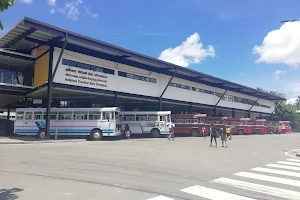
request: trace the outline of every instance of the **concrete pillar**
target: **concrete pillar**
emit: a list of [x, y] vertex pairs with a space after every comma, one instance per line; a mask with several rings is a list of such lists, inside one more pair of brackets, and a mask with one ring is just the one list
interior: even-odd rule
[[113, 106], [117, 107], [118, 105], [117, 99], [118, 100], [117, 92], [114, 92], [113, 104], [115, 104]]
[[10, 105], [8, 105], [7, 112], [7, 120], [10, 120]]
[[50, 114], [52, 102], [52, 84], [53, 66], [53, 58], [54, 46], [50, 46], [50, 50], [48, 72], [48, 76], [47, 99], [46, 116], [46, 137], [49, 138], [50, 138]]
[[235, 111], [236, 110], [232, 109], [232, 118], [235, 118]]

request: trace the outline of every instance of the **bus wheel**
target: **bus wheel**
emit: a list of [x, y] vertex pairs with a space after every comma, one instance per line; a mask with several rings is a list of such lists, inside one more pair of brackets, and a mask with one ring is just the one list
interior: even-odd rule
[[194, 137], [199, 137], [199, 131], [197, 129], [193, 129], [191, 132], [191, 136]]
[[257, 129], [256, 132], [256, 134], [260, 135], [261, 134], [261, 130]]
[[39, 129], [37, 136], [41, 139], [45, 139], [46, 138], [46, 134], [45, 129], [41, 129], [40, 131]]
[[102, 131], [98, 129], [93, 129], [90, 134], [90, 135], [91, 140], [101, 140], [103, 136], [102, 133]]
[[239, 130], [238, 133], [239, 135], [243, 135], [244, 133], [244, 131], [243, 130]]
[[151, 137], [154, 138], [158, 138], [160, 135], [160, 131], [157, 129], [152, 129], [150, 135], [151, 133]]

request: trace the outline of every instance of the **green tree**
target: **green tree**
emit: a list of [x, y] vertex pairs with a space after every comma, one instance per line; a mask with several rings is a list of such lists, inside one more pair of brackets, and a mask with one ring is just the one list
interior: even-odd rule
[[[3, 11], [8, 9], [10, 7], [14, 5], [14, 0], [0, 0], [0, 12], [4, 12]], [[0, 29], [3, 30], [3, 25], [1, 19], [0, 22]]]
[[300, 95], [298, 95], [296, 102], [296, 104], [299, 108], [300, 111]]
[[[295, 130], [300, 131], [300, 112], [299, 114], [300, 106], [300, 96], [298, 96], [298, 98], [296, 102], [296, 104], [288, 104], [285, 102], [280, 101], [276, 100], [274, 102], [276, 109], [274, 114], [268, 118], [268, 120], [281, 121], [290, 121], [291, 123], [292, 129]], [[273, 95], [274, 95], [285, 98], [285, 94], [279, 92], [273, 91], [266, 91], [259, 88], [257, 88], [258, 90], [267, 92]]]

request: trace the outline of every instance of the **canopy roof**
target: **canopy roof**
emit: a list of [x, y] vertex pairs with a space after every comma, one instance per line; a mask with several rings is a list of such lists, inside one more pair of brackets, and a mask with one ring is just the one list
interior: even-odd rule
[[[211, 86], [229, 90], [247, 95], [269, 100], [286, 100], [285, 98], [273, 95], [268, 93], [219, 78], [190, 69], [173, 64], [135, 52], [98, 40], [85, 36], [57, 27], [26, 17], [13, 28], [0, 38], [0, 48], [21, 53], [20, 55], [24, 54], [24, 59], [26, 54], [30, 54], [33, 49], [43, 45], [53, 45], [57, 47], [62, 47], [66, 36], [68, 44], [67, 44], [66, 49], [72, 51], [124, 64], [172, 76], [176, 72], [175, 77], [181, 78]], [[4, 51], [0, 51], [1, 55]]]

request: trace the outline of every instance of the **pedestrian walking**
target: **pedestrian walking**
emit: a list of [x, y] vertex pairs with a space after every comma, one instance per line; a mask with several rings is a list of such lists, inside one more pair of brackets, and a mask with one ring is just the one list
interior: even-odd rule
[[217, 132], [215, 126], [212, 124], [211, 123], [210, 132], [211, 139], [210, 143], [210, 147], [212, 147], [212, 140], [214, 139], [216, 147], [217, 147], [217, 142], [216, 138], [217, 136]]
[[172, 139], [174, 141], [175, 136], [174, 131], [174, 129], [172, 128], [170, 128], [168, 139], [168, 140]]
[[228, 147], [227, 144], [227, 134], [225, 126], [224, 125], [222, 129], [221, 127], [221, 135], [222, 147], [224, 147], [224, 142], [226, 145], [226, 149]]
[[228, 136], [230, 141], [232, 138], [231, 128], [228, 126], [226, 129], [227, 138]]

